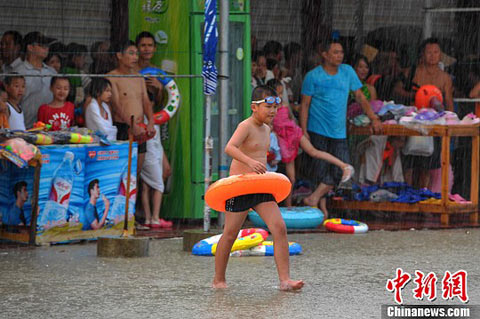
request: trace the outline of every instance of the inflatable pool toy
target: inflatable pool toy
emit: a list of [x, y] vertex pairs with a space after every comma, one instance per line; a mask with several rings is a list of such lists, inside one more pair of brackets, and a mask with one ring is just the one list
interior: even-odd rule
[[[274, 254], [274, 250], [273, 241], [265, 241], [260, 244], [260, 245], [253, 247], [249, 249], [251, 253], [252, 256], [273, 256]], [[290, 256], [294, 255], [298, 255], [302, 253], [302, 249], [301, 245], [295, 242], [289, 242], [289, 254]]]
[[[233, 257], [252, 256], [274, 256], [273, 241], [264, 241], [259, 245], [251, 248], [247, 250], [239, 250], [233, 252], [229, 255]], [[302, 249], [301, 245], [295, 242], [289, 242], [289, 256], [298, 255], [302, 253]]]
[[[258, 245], [264, 241], [268, 236], [268, 232], [263, 229], [252, 228], [248, 229], [244, 229], [240, 231], [234, 244], [231, 251], [246, 250], [250, 248]], [[195, 244], [192, 250], [192, 254], [202, 256], [214, 256], [216, 252], [217, 244], [223, 234], [219, 234], [202, 240]]]
[[229, 177], [221, 179], [211, 185], [207, 190], [205, 196], [205, 200], [208, 206], [213, 209], [218, 211], [225, 212], [225, 204], [227, 200], [237, 196], [252, 194], [272, 194], [277, 202], [280, 202], [286, 198], [290, 192], [291, 188], [291, 184], [288, 178], [282, 174], [271, 172], [266, 172], [268, 173], [260, 174], [253, 173], [238, 175], [233, 175]]
[[326, 229], [333, 232], [342, 233], [354, 234], [361, 233], [366, 233], [368, 230], [368, 225], [364, 223], [357, 221], [353, 220], [343, 219], [335, 218], [337, 219], [328, 219], [324, 221], [324, 225]]
[[[316, 228], [321, 225], [324, 218], [323, 212], [316, 207], [279, 207], [281, 213], [286, 225], [287, 229], [307, 229]], [[251, 211], [247, 214], [251, 222], [257, 227], [267, 227], [261, 217], [255, 211]]]
[[432, 99], [434, 98], [440, 102], [441, 103], [443, 102], [443, 98], [442, 93], [436, 86], [432, 85], [422, 85], [417, 91], [415, 95], [415, 106], [419, 109], [426, 108], [430, 108], [431, 106]]
[[[214, 256], [216, 252], [217, 245], [222, 235], [216, 235], [203, 240], [193, 246], [192, 254], [200, 256]], [[262, 235], [258, 233], [255, 233], [236, 239], [232, 247], [231, 251], [245, 250], [258, 245], [264, 241], [264, 239]]]
[[[180, 101], [180, 95], [178, 87], [173, 79], [169, 77], [157, 77], [157, 80], [162, 83], [168, 94], [168, 98], [167, 105], [161, 111], [154, 114], [154, 120], [155, 124], [164, 124], [174, 116], [177, 111], [179, 107]], [[145, 75], [157, 76], [158, 75], [168, 75], [163, 70], [156, 68], [152, 67], [148, 67], [140, 70], [140, 74]]]

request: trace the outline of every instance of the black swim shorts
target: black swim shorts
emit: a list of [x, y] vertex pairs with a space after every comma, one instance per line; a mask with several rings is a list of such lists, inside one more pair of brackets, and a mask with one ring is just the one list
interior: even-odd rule
[[228, 199], [225, 203], [225, 210], [229, 212], [241, 212], [249, 210], [250, 208], [254, 208], [257, 205], [264, 202], [276, 201], [273, 195], [265, 193], [258, 194], [250, 194], [238, 196]]

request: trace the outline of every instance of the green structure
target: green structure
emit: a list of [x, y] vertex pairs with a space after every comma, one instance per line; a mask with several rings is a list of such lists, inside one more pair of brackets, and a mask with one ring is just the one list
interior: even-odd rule
[[[162, 215], [169, 218], [181, 218], [198, 219], [203, 218], [204, 196], [204, 144], [205, 120], [203, 87], [201, 78], [180, 78], [175, 80], [181, 93], [181, 102], [179, 110], [173, 119], [168, 122], [169, 139], [163, 142], [171, 163], [173, 176], [169, 191], [164, 196]], [[140, 31], [149, 31], [156, 36], [157, 48], [153, 63], [168, 73], [184, 75], [186, 74], [201, 75], [202, 59], [204, 8], [204, 0], [165, 0], [161, 1], [147, 0], [129, 1], [129, 35], [132, 40]], [[230, 136], [239, 122], [250, 113], [251, 78], [250, 43], [250, 9], [249, 0], [231, 0], [229, 19], [229, 69], [230, 77], [229, 94], [231, 103], [228, 107], [228, 129]], [[212, 169], [214, 180], [218, 179], [219, 129], [219, 109], [216, 95], [212, 100], [212, 136], [214, 140], [213, 163]]]

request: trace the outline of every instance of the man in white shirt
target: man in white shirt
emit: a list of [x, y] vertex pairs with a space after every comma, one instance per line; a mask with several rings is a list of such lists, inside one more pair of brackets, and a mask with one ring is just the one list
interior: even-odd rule
[[37, 75], [53, 75], [57, 74], [54, 69], [46, 65], [43, 61], [47, 57], [49, 50], [48, 45], [55, 40], [44, 36], [39, 32], [30, 32], [24, 37], [23, 44], [26, 56], [24, 61], [16, 66], [13, 71], [25, 76], [26, 87], [24, 96], [21, 102], [24, 112], [25, 125], [27, 129], [31, 128], [37, 120], [37, 112], [40, 105], [50, 103], [53, 97], [50, 87], [51, 77], [29, 77], [28, 74]]

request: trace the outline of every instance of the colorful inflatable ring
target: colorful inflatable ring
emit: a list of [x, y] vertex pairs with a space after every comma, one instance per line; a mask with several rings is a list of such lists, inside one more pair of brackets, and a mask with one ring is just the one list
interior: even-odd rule
[[[251, 228], [249, 229], [244, 229], [240, 231], [234, 244], [231, 251], [245, 250], [258, 245], [264, 241], [268, 237], [268, 233], [265, 229]], [[194, 245], [192, 250], [192, 254], [202, 256], [213, 256], [215, 255], [217, 244], [223, 234], [219, 234], [202, 240]]]
[[[273, 241], [264, 241], [259, 245], [251, 248], [247, 250], [240, 250], [232, 252], [230, 256], [240, 257], [243, 256], [274, 256]], [[290, 256], [294, 255], [298, 255], [302, 253], [302, 249], [301, 245], [295, 242], [289, 242], [289, 254]]]
[[[167, 105], [161, 111], [154, 114], [154, 120], [155, 124], [164, 124], [174, 116], [177, 111], [179, 107], [180, 101], [180, 95], [178, 87], [173, 79], [168, 77], [157, 77], [158, 81], [162, 83], [164, 87], [167, 91], [168, 97]], [[155, 76], [160, 74], [163, 75], [168, 75], [163, 70], [156, 68], [152, 67], [148, 67], [140, 70], [140, 74], [144, 75], [148, 75]]]
[[443, 102], [443, 98], [442, 93], [439, 88], [433, 85], [422, 85], [417, 91], [415, 95], [415, 105], [417, 109], [428, 108], [430, 107], [430, 100], [434, 97], [435, 97], [441, 102]]
[[238, 196], [250, 194], [256, 194], [265, 193], [272, 194], [277, 202], [280, 202], [286, 198], [290, 192], [291, 188], [291, 184], [288, 178], [282, 174], [271, 172], [266, 172], [268, 173], [260, 174], [253, 173], [238, 175], [233, 175], [229, 177], [221, 179], [211, 185], [207, 190], [205, 196], [205, 200], [208, 206], [213, 209], [218, 211], [225, 212], [225, 202], [229, 199]]
[[364, 223], [353, 220], [344, 219], [340, 219], [336, 218], [337, 219], [328, 219], [324, 221], [324, 225], [326, 229], [334, 232], [341, 233], [347, 233], [351, 234], [356, 233], [366, 233], [368, 230], [368, 225]]
[[[283, 218], [285, 222], [287, 229], [309, 229], [316, 228], [321, 225], [324, 218], [324, 214], [318, 208], [312, 207], [280, 207], [280, 211]], [[265, 223], [256, 211], [251, 211], [247, 214], [251, 222], [257, 227], [267, 227]]]

